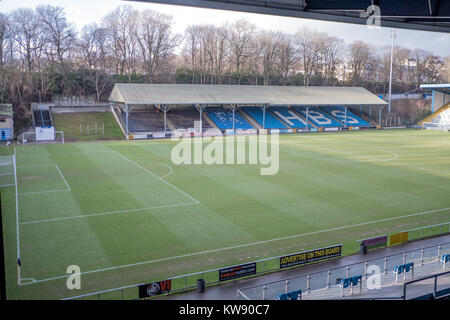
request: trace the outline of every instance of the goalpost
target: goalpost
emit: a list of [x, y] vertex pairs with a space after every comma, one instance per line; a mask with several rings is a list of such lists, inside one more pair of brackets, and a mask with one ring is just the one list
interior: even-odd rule
[[22, 140], [23, 144], [26, 144], [30, 142], [43, 141], [55, 141], [60, 142], [63, 144], [65, 143], [64, 136], [64, 131], [54, 131], [53, 139], [38, 140], [38, 138], [36, 136], [36, 132], [30, 131], [28, 132], [23, 132], [22, 135]]

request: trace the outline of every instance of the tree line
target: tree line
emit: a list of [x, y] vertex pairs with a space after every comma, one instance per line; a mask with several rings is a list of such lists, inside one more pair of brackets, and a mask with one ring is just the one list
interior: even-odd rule
[[[245, 20], [239, 20], [220, 26], [196, 24], [189, 25], [181, 35], [173, 31], [173, 17], [150, 10], [136, 10], [128, 5], [122, 5], [105, 15], [101, 22], [84, 26], [80, 32], [68, 21], [63, 8], [40, 5], [36, 9], [20, 8], [8, 14], [0, 13], [0, 102], [12, 102], [19, 121], [26, 119], [30, 101], [50, 101], [54, 95], [94, 95], [98, 101], [106, 100], [115, 82], [225, 84], [363, 86], [376, 93], [386, 93], [389, 79], [390, 47], [376, 48], [362, 41], [346, 44], [344, 40], [305, 27], [292, 34], [262, 30]], [[411, 49], [395, 46], [393, 66], [394, 91], [404, 92], [417, 88], [421, 83], [441, 81], [446, 75], [440, 70], [449, 60], [422, 49]]]

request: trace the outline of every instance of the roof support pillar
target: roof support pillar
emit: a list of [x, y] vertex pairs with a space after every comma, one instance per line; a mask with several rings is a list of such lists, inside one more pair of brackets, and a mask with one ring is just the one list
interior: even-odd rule
[[347, 112], [348, 106], [344, 106], [345, 110], [345, 124], [344, 124], [347, 129]]
[[265, 129], [265, 123], [266, 107], [268, 107], [264, 104], [260, 106], [260, 108], [263, 112], [263, 129]]
[[203, 110], [205, 110], [207, 106], [208, 105], [195, 104], [194, 107], [195, 107], [198, 112], [199, 110], [200, 128], [200, 132], [202, 135], [203, 130], [202, 123], [202, 114]]
[[128, 141], [129, 138], [129, 109], [128, 104], [125, 104], [126, 114], [126, 137]]
[[369, 108], [369, 125], [370, 127], [371, 119], [372, 109], [372, 105], [370, 105]]
[[380, 105], [379, 112], [379, 124], [380, 128], [382, 123], [381, 122], [381, 116], [383, 107], [381, 106]]
[[162, 108], [160, 104], [159, 106], [158, 106], [160, 110], [162, 109], [164, 113], [164, 133], [166, 133], [167, 129], [167, 117], [166, 112], [170, 110], [170, 106], [164, 105], [163, 106], [162, 104]]
[[309, 111], [309, 106], [306, 106], [306, 125], [305, 130], [308, 130], [308, 125]]
[[236, 111], [239, 107], [239, 105], [230, 105], [231, 109], [232, 109], [233, 119], [233, 133], [235, 129], [235, 113]]

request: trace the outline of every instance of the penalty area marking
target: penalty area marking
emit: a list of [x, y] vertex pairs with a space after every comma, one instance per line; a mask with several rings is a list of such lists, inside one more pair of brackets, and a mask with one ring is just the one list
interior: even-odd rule
[[[375, 158], [367, 159], [339, 159], [319, 158], [313, 157], [306, 155], [301, 155], [296, 152], [298, 151], [302, 151], [302, 149], [292, 149], [291, 152], [294, 156], [300, 157], [307, 158], [320, 161], [345, 162], [383, 162], [392, 161], [396, 160], [399, 156], [399, 155], [393, 152], [382, 150], [376, 149], [372, 149], [374, 150], [385, 153], [393, 155], [394, 156], [390, 158], [380, 159]], [[304, 149], [307, 151], [335, 151], [333, 150], [328, 148], [314, 149], [313, 147], [313, 150]], [[337, 151], [335, 152], [346, 154], [358, 156], [357, 154], [347, 153]], [[363, 155], [359, 155], [361, 156], [370, 157]]]
[[125, 156], [119, 152], [114, 150], [114, 152], [122, 158], [133, 164], [156, 178], [161, 181], [165, 183], [171, 187], [184, 195], [192, 200], [196, 203], [200, 203], [200, 201], [183, 191], [179, 188], [170, 183], [154, 173], [148, 169], [142, 166], [131, 159]]
[[[149, 264], [171, 260], [206, 254], [228, 250], [258, 245], [267, 243], [313, 235], [356, 227], [377, 223], [390, 221], [433, 213], [449, 211], [450, 207], [444, 208], [420, 212], [410, 214], [401, 216], [369, 221], [356, 224], [338, 227], [306, 233], [293, 235], [289, 236], [266, 240], [250, 243], [215, 249], [208, 250], [186, 254], [175, 256], [156, 259], [135, 263], [92, 270], [79, 273], [83, 275], [113, 270], [142, 265]], [[21, 284], [19, 285], [27, 285], [36, 283], [52, 281], [69, 277], [71, 275], [64, 275], [55, 277], [38, 280], [34, 282]]]
[[27, 222], [22, 222], [19, 224], [24, 225], [42, 223], [69, 220], [82, 218], [86, 218], [98, 216], [117, 214], [124, 213], [130, 213], [142, 211], [146, 211], [174, 207], [178, 207], [199, 204], [195, 202], [189, 202], [185, 203], [182, 203], [165, 205], [152, 207], [132, 209], [104, 212], [96, 213], [65, 217], [46, 219], [29, 221]]
[[[51, 190], [41, 191], [30, 192], [18, 193], [20, 195], [25, 195], [42, 194], [47, 193], [62, 192], [66, 192], [71, 191], [70, 185], [68, 183], [57, 164], [55, 163], [53, 164], [44, 165], [32, 166], [26, 166], [29, 167], [37, 167], [52, 166], [54, 165], [59, 174], [63, 181], [66, 187], [66, 189]], [[26, 167], [21, 167], [24, 168]]]

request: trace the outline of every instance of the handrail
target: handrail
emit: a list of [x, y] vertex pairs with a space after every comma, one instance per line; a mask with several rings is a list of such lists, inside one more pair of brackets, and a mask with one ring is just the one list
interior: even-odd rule
[[269, 282], [263, 284], [242, 288], [239, 290], [245, 290], [262, 286], [263, 285], [268, 285], [276, 283], [283, 281], [290, 280], [309, 275], [314, 275], [316, 274], [343, 268], [344, 267], [350, 267], [354, 265], [357, 265], [366, 263], [375, 260], [383, 259], [391, 257], [416, 251], [421, 250], [437, 247], [450, 244], [450, 242], [446, 242], [448, 243], [444, 243], [437, 245], [430, 246], [412, 250], [402, 252], [394, 254], [384, 256], [364, 261], [357, 262], [350, 264], [342, 266], [331, 268], [322, 269], [322, 270], [311, 273], [306, 273], [295, 276], [294, 277], [286, 278]]
[[402, 299], [405, 300], [406, 300], [406, 291], [407, 286], [414, 283], [419, 282], [430, 279], [434, 279], [433, 297], [435, 298], [436, 297], [437, 279], [438, 277], [450, 274], [450, 271], [445, 271], [447, 272], [442, 272], [438, 274], [431, 275], [416, 279], [410, 280], [404, 283], [403, 288], [403, 294]]

